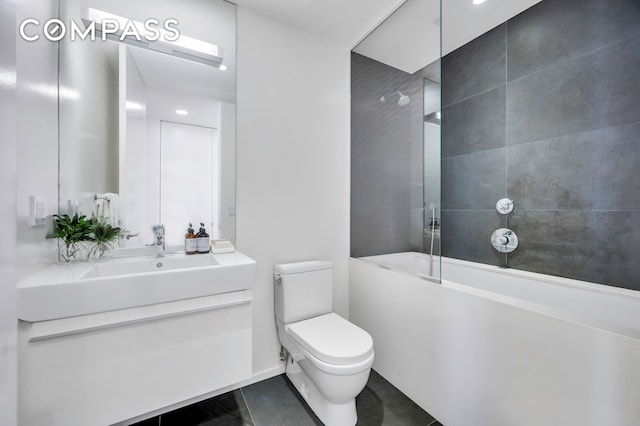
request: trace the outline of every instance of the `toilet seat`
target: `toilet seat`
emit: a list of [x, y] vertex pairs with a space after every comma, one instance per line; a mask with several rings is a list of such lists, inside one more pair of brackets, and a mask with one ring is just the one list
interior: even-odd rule
[[367, 332], [334, 313], [327, 314], [285, 325], [286, 332], [303, 348], [323, 364], [328, 364], [336, 367], [341, 366], [355, 366], [369, 363], [373, 357], [373, 340]]

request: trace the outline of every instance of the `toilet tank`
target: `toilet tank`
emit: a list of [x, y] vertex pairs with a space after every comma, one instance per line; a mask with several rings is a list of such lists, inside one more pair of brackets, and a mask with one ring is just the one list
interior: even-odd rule
[[332, 262], [319, 260], [275, 265], [274, 270], [275, 302], [275, 312], [276, 318], [286, 324], [295, 322], [332, 312]]

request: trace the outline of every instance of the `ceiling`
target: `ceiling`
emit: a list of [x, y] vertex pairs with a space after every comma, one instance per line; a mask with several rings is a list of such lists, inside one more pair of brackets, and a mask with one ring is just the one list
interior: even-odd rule
[[402, 4], [406, 0], [231, 0], [237, 5], [268, 17], [289, 27], [313, 34], [320, 38], [330, 41], [350, 50], [372, 30]]
[[353, 49], [357, 53], [387, 64], [411, 74], [416, 72], [440, 57], [440, 0], [408, 0], [367, 37]]
[[[447, 54], [535, 4], [541, 0], [488, 0], [480, 5], [474, 5], [471, 0], [385, 0], [234, 0], [237, 5], [267, 16], [285, 25], [305, 31], [407, 72], [413, 73], [440, 57], [440, 28], [442, 28], [442, 55]], [[380, 27], [363, 41], [364, 37], [381, 23]], [[442, 5], [442, 26], [439, 19], [440, 2]]]
[[[536, 0], [489, 0], [478, 6], [473, 5], [471, 0], [442, 0], [442, 26], [440, 24], [440, 0], [234, 0], [237, 5], [268, 17], [284, 25], [304, 31], [412, 74], [440, 58], [440, 31], [442, 27], [442, 53], [447, 54], [540, 1]], [[156, 100], [177, 98], [186, 110], [188, 98], [206, 98], [235, 104], [235, 42], [225, 41], [225, 60], [230, 66], [226, 72], [153, 52], [133, 49], [136, 63], [150, 92], [157, 93]], [[196, 99], [193, 110], [206, 110]], [[162, 110], [169, 111], [174, 107], [163, 105]], [[175, 79], [179, 76], [189, 75], [188, 79]], [[234, 34], [233, 30], [225, 29], [227, 33]], [[223, 26], [215, 25], [218, 30]]]
[[475, 5], [471, 0], [443, 0], [442, 5], [442, 12], [443, 44], [442, 49], [443, 56], [458, 48], [534, 5], [542, 0], [486, 0], [485, 4]]

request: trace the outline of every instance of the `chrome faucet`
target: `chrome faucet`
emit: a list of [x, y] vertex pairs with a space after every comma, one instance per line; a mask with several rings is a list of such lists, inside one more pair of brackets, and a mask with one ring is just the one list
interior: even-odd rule
[[160, 224], [158, 225], [154, 225], [152, 228], [154, 236], [154, 241], [153, 245], [156, 247], [156, 251], [157, 257], [163, 257], [165, 253], [165, 230], [164, 225]]

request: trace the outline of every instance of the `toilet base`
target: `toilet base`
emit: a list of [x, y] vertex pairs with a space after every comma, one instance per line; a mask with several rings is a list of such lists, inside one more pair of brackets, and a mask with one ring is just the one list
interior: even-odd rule
[[286, 375], [311, 409], [326, 426], [354, 426], [357, 421], [357, 416], [355, 402], [355, 397], [346, 403], [338, 404], [327, 400], [317, 387], [300, 367], [298, 363], [291, 358], [287, 360]]

